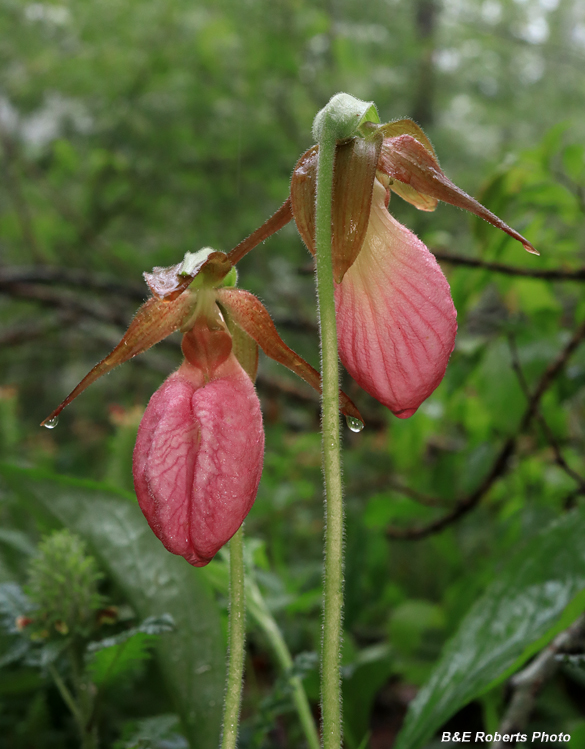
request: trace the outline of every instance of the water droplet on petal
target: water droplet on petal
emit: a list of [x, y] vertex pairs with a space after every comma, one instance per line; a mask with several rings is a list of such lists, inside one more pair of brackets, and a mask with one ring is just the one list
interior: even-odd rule
[[349, 428], [352, 432], [357, 433], [364, 429], [364, 423], [358, 419], [354, 417], [350, 416], [346, 416], [346, 423]]
[[57, 416], [47, 421], [44, 425], [47, 429], [53, 429], [58, 425], [59, 419]]

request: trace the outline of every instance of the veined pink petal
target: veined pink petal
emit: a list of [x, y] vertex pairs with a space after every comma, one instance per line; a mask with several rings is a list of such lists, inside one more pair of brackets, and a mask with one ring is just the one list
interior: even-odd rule
[[151, 528], [169, 551], [182, 556], [193, 566], [205, 566], [239, 528], [254, 503], [262, 471], [264, 444], [264, 435], [259, 401], [251, 381], [232, 354], [217, 369], [212, 380], [206, 383], [203, 371], [187, 362], [163, 384], [151, 399], [141, 422], [134, 452], [134, 482], [139, 504]]
[[367, 235], [358, 258], [346, 274], [342, 283], [336, 286], [336, 305], [340, 359], [357, 383], [401, 418], [410, 417], [441, 382], [454, 345], [457, 326], [455, 310], [447, 281], [434, 257], [417, 237], [393, 218], [385, 208], [385, 189], [376, 178]]

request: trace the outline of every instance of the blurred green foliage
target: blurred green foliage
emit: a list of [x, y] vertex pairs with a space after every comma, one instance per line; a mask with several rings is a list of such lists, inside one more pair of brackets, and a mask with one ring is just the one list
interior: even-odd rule
[[38, 555], [31, 560], [29, 568], [27, 592], [33, 607], [35, 628], [48, 630], [46, 637], [54, 630], [63, 635], [73, 631], [82, 634], [93, 629], [95, 613], [105, 604], [98, 591], [98, 584], [102, 576], [93, 557], [87, 556], [84, 543], [65, 529], [55, 533], [45, 539], [38, 547]]
[[[444, 382], [412, 419], [395, 420], [344, 374], [344, 387], [367, 419], [364, 433], [345, 432], [344, 471], [347, 510], [345, 638], [343, 668], [347, 748], [391, 746], [415, 693], [431, 676], [449, 639], [451, 655], [474, 621], [487, 638], [489, 598], [502, 578], [512, 585], [523, 559], [536, 559], [542, 533], [581, 504], [585, 486], [585, 347], [577, 345], [546, 385], [533, 417], [523, 424], [529, 398], [585, 320], [582, 273], [569, 277], [585, 265], [585, 88], [585, 11], [574, 0], [372, 0], [368, 2], [125, 0], [46, 3], [0, 0], [0, 347], [0, 448], [5, 466], [0, 491], [0, 581], [4, 586], [3, 614], [11, 627], [25, 604], [14, 592], [27, 584], [27, 570], [43, 533], [65, 526], [84, 540], [104, 576], [99, 590], [132, 618], [116, 625], [122, 631], [149, 617], [171, 613], [177, 629], [153, 641], [155, 657], [105, 688], [99, 730], [104, 747], [216, 746], [223, 686], [226, 615], [224, 593], [211, 594], [208, 580], [221, 577], [221, 560], [211, 564], [211, 579], [167, 554], [145, 525], [132, 495], [131, 456], [138, 423], [149, 397], [181, 360], [177, 341], [170, 339], [97, 383], [64, 413], [56, 430], [36, 426], [118, 340], [146, 291], [139, 276], [156, 265], [170, 265], [206, 244], [227, 251], [264, 221], [287, 198], [290, 171], [309, 145], [314, 114], [339, 89], [376, 103], [383, 121], [411, 115], [429, 132], [447, 175], [529, 239], [542, 253], [537, 259], [504, 234], [445, 205], [426, 215], [393, 198], [390, 209], [444, 259], [447, 252], [480, 265], [442, 260], [458, 311], [459, 336]], [[267, 433], [264, 475], [246, 534], [264, 541], [254, 557], [256, 580], [293, 656], [306, 658], [299, 670], [318, 718], [318, 674], [311, 659], [319, 649], [323, 522], [318, 401], [292, 375], [262, 358], [258, 383]], [[291, 224], [240, 262], [240, 285], [262, 296], [288, 344], [319, 365], [311, 259]], [[0, 670], [0, 748], [77, 747], [75, 726], [47, 671], [16, 658]], [[263, 627], [251, 616], [241, 747], [302, 747], [303, 741], [291, 696]], [[578, 670], [565, 664], [537, 698], [530, 728], [572, 734], [572, 747], [585, 745], [584, 682]], [[466, 689], [461, 679], [440, 721], [453, 720], [454, 730], [496, 730], [509, 704], [510, 693], [497, 684], [454, 718], [451, 714], [488, 687], [485, 672]], [[502, 468], [474, 508], [441, 531], [417, 540], [391, 538], [452, 513], [482, 485], [509, 440], [514, 442]], [[580, 579], [581, 554], [559, 556], [568, 578]], [[525, 629], [520, 649], [527, 654], [544, 632]], [[147, 654], [147, 633], [136, 633], [136, 661]], [[0, 659], [19, 635], [11, 630], [0, 637]], [[542, 584], [555, 565], [541, 564]], [[54, 665], [68, 679], [68, 669], [57, 656]]]

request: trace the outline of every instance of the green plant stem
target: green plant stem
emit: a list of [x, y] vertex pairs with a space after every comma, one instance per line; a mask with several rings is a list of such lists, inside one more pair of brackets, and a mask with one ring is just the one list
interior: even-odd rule
[[[69, 653], [73, 679], [77, 700], [72, 694], [53, 664], [48, 664], [48, 670], [62, 698], [71, 712], [78, 727], [81, 743], [81, 749], [97, 749], [97, 735], [95, 729], [89, 725], [89, 714], [92, 710], [91, 694], [89, 692], [89, 686], [80, 675], [80, 664], [72, 647]], [[86, 685], [84, 690], [81, 686]]]
[[48, 670], [62, 698], [68, 707], [74, 717], [80, 731], [80, 733], [83, 733], [84, 727], [84, 721], [78, 706], [74, 698], [56, 669], [53, 664], [48, 664]]
[[321, 342], [322, 372], [322, 437], [325, 490], [325, 567], [323, 630], [321, 671], [322, 737], [324, 749], [341, 749], [341, 710], [340, 659], [343, 595], [343, 507], [341, 473], [339, 410], [339, 374], [331, 242], [331, 227], [333, 176], [336, 142], [329, 123], [325, 123], [319, 147], [316, 205], [316, 276]]
[[229, 650], [227, 684], [224, 708], [223, 727], [221, 749], [235, 749], [237, 741], [244, 663], [245, 631], [245, 581], [243, 547], [243, 525], [232, 538], [230, 542], [229, 639]]
[[76, 703], [80, 717], [81, 749], [96, 749], [97, 745], [97, 732], [94, 726], [91, 726], [93, 710], [93, 706], [92, 685], [84, 671], [83, 665], [82, 646], [78, 641], [74, 641], [69, 649], [69, 658], [71, 666], [71, 671], [76, 697]]
[[[250, 615], [254, 617], [266, 635], [275, 653], [280, 666], [284, 672], [290, 671], [294, 665], [292, 657], [280, 630], [268, 607], [256, 582], [248, 574], [247, 586], [250, 604]], [[293, 699], [309, 749], [319, 749], [320, 743], [315, 723], [302, 681], [299, 676], [291, 676], [289, 680], [292, 690]]]

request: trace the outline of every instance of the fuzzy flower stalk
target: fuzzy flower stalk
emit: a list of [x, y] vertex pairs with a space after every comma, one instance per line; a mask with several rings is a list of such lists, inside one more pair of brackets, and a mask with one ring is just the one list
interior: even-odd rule
[[325, 481], [325, 568], [321, 684], [323, 749], [340, 749], [342, 720], [339, 659], [341, 646], [343, 599], [343, 509], [339, 425], [332, 397], [338, 386], [337, 355], [356, 382], [402, 419], [411, 416], [442, 380], [455, 342], [456, 314], [447, 281], [437, 263], [424, 244], [387, 212], [391, 188], [421, 209], [433, 210], [439, 198], [474, 211], [521, 241], [532, 251], [530, 244], [483, 207], [453, 185], [441, 171], [430, 142], [415, 124], [409, 121], [380, 126], [374, 105], [340, 93], [317, 115], [312, 130], [319, 144], [302, 156], [293, 173], [291, 185], [291, 210], [305, 244], [315, 257], [321, 338], [323, 393], [323, 462]]

